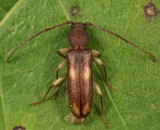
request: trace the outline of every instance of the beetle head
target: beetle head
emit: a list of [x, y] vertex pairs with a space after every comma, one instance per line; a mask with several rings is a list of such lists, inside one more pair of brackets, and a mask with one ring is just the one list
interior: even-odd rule
[[75, 49], [79, 48], [84, 49], [87, 45], [89, 41], [89, 38], [87, 32], [86, 34], [87, 26], [87, 25], [83, 23], [72, 23], [71, 26], [71, 30], [72, 30], [69, 36], [69, 40], [68, 38], [69, 43], [73, 49]]

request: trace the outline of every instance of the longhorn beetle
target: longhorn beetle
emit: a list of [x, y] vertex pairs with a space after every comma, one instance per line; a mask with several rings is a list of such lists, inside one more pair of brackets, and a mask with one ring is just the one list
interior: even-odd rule
[[[66, 21], [66, 22], [53, 26], [42, 31], [36, 34], [22, 43], [10, 53], [6, 60], [7, 63], [9, 59], [13, 53], [17, 50], [23, 45], [32, 39], [47, 31], [69, 24], [71, 25], [71, 30], [70, 34], [68, 38], [68, 41], [71, 47], [71, 49], [67, 48], [63, 48], [58, 50], [57, 53], [65, 59], [59, 64], [59, 65], [56, 72], [56, 79], [51, 85], [48, 90], [45, 94], [42, 100], [37, 102], [31, 103], [28, 105], [34, 105], [38, 104], [43, 103], [48, 93], [53, 86], [57, 86], [56, 90], [53, 96], [53, 100], [55, 98], [60, 88], [58, 84], [64, 80], [65, 79], [69, 80], [68, 81], [68, 95], [69, 99], [70, 107], [75, 119], [75, 122], [84, 122], [86, 117], [88, 116], [91, 111], [93, 98], [93, 87], [91, 86], [94, 86], [97, 92], [101, 99], [101, 115], [104, 121], [108, 127], [110, 127], [109, 123], [106, 120], [104, 116], [103, 109], [103, 102], [101, 89], [97, 83], [93, 81], [92, 70], [92, 61], [95, 61], [97, 64], [102, 66], [104, 70], [105, 76], [105, 80], [107, 84], [111, 89], [113, 92], [114, 90], [112, 86], [109, 82], [107, 78], [107, 74], [105, 66], [101, 60], [99, 58], [101, 54], [98, 51], [94, 50], [90, 50], [86, 48], [86, 47], [89, 42], [89, 38], [87, 32], [86, 34], [87, 26], [91, 26], [111, 34], [119, 38], [129, 44], [139, 49], [152, 57], [153, 57], [153, 61], [156, 62], [156, 57], [149, 52], [131, 42], [120, 36], [108, 30], [93, 24], [89, 22], [83, 23], [78, 23], [70, 21]], [[58, 78], [58, 72], [63, 68], [66, 63], [67, 63], [67, 76], [62, 77]]]

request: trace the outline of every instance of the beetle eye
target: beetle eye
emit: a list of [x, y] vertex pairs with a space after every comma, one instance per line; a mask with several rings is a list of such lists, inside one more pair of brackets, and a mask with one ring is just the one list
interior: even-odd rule
[[84, 30], [87, 30], [87, 25], [84, 24], [83, 27]]
[[71, 26], [70, 26], [72, 30], [75, 28], [75, 24], [73, 24], [75, 23], [71, 24]]

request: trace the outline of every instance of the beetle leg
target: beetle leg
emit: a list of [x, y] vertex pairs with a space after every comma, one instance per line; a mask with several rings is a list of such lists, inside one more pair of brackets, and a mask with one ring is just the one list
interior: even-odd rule
[[31, 103], [28, 104], [30, 105], [34, 105], [38, 104], [43, 103], [47, 95], [51, 89], [51, 88], [55, 86], [68, 77], [66, 76], [62, 77], [61, 77], [55, 80], [51, 85], [45, 94], [42, 100], [37, 102]]
[[93, 82], [93, 86], [94, 86], [97, 92], [101, 99], [101, 115], [104, 121], [109, 128], [111, 128], [109, 124], [105, 118], [104, 116], [103, 109], [103, 102], [102, 93], [99, 85], [95, 82]]
[[[64, 67], [67, 62], [67, 59], [66, 58], [58, 65], [56, 73], [56, 79], [58, 79], [58, 74], [59, 70], [60, 70]], [[54, 100], [55, 99], [58, 92], [60, 88], [60, 86], [58, 84], [54, 94], [53, 95], [52, 99]]]
[[103, 66], [105, 74], [105, 81], [106, 81], [108, 86], [110, 87], [112, 91], [115, 91], [113, 87], [109, 82], [107, 76], [106, 68], [104, 64], [101, 60], [102, 59], [100, 59], [97, 57], [93, 56], [93, 60], [98, 64], [102, 66]]
[[[62, 54], [66, 54], [69, 49], [70, 48], [62, 48], [58, 50], [57, 49], [57, 53], [64, 58], [65, 58], [65, 59], [65, 60], [61, 62], [58, 67], [56, 73], [56, 79], [58, 79], [58, 71], [62, 69], [66, 63], [66, 60], [65, 62], [66, 58], [66, 56]], [[54, 94], [53, 95], [52, 99], [54, 100], [55, 99], [58, 92], [60, 88], [60, 87], [58, 84]]]
[[100, 57], [101, 55], [101, 53], [96, 50], [93, 50], [92, 48], [91, 53], [92, 51], [92, 56], [95, 57]]
[[64, 58], [66, 58], [66, 56], [62, 54], [66, 54], [69, 49], [70, 48], [62, 48], [58, 50], [57, 49], [57, 53]]

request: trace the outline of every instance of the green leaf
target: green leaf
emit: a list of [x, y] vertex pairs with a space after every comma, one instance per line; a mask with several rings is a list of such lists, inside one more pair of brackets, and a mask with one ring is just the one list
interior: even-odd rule
[[[157, 16], [149, 22], [144, 16], [143, 7], [147, 4], [145, 0], [126, 1], [104, 0], [85, 1], [77, 0], [78, 1], [70, 0], [66, 1], [62, 0], [55, 1], [51, 0], [44, 1], [44, 0], [35, 1], [31, 0], [19, 0], [14, 4], [10, 4], [13, 6], [8, 6], [9, 2], [3, 5], [7, 11], [3, 14], [0, 13], [0, 61], [0, 129], [4, 130], [13, 129], [13, 127], [21, 125], [27, 129], [39, 130], [52, 129], [56, 130], [63, 129], [83, 129], [87, 130], [108, 129], [100, 115], [100, 99], [96, 92], [94, 92], [94, 102], [92, 111], [84, 124], [69, 124], [64, 121], [64, 117], [70, 113], [67, 91], [67, 82], [65, 81], [60, 84], [61, 87], [56, 100], [50, 100], [56, 88], [53, 88], [47, 97], [46, 101], [42, 104], [28, 107], [28, 103], [41, 100], [50, 85], [56, 78], [56, 69], [58, 65], [63, 59], [56, 53], [56, 49], [69, 47], [68, 40], [70, 29], [69, 25], [64, 26], [54, 30], [45, 33], [34, 39], [25, 45], [21, 47], [18, 51], [13, 54], [8, 63], [5, 63], [5, 60], [12, 50], [22, 42], [31, 36], [44, 29], [63, 22], [67, 20], [71, 20], [77, 22], [91, 22], [114, 32], [124, 37], [128, 40], [147, 50], [157, 57], [157, 62], [153, 63], [151, 57], [138, 49], [113, 36], [89, 26], [87, 32], [89, 33], [90, 41], [88, 48], [100, 51], [102, 55], [101, 58], [106, 66], [108, 75], [108, 80], [114, 87], [116, 91], [115, 93], [110, 90], [104, 81], [104, 75], [103, 68], [93, 63], [94, 79], [100, 86], [103, 92], [104, 108], [104, 113], [107, 120], [113, 129], [146, 129], [152, 129], [156, 130], [160, 129], [160, 100], [159, 96], [160, 88], [160, 47], [159, 40], [160, 31], [159, 16]], [[78, 6], [80, 10], [79, 14], [74, 17], [70, 15], [72, 6]], [[60, 76], [67, 75], [66, 67], [60, 71]], [[156, 6], [160, 8], [160, 3], [155, 1]]]

